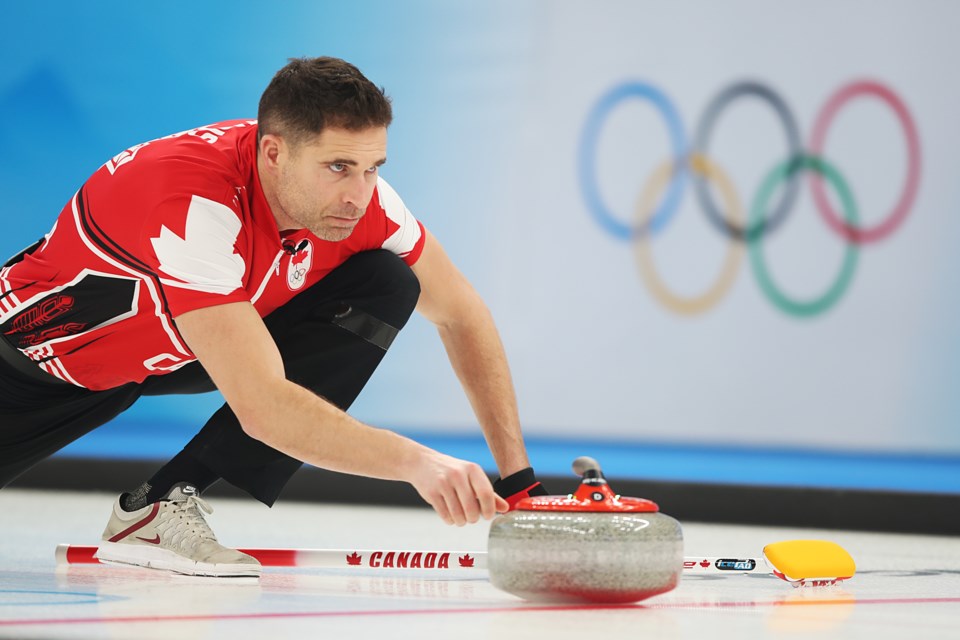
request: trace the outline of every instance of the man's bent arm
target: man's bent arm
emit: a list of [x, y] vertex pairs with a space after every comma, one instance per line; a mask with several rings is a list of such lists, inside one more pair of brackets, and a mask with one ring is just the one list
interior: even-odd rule
[[310, 391], [286, 379], [281, 355], [258, 313], [249, 303], [231, 303], [187, 312], [176, 318], [177, 326], [189, 346], [221, 392], [248, 435], [296, 459], [326, 469], [371, 477], [409, 482], [446, 522], [458, 524], [476, 521], [480, 515], [489, 519], [497, 511], [505, 510], [506, 504], [496, 496], [480, 466], [441, 454], [395, 433], [365, 425]]
[[505, 477], [530, 466], [523, 441], [514, 389], [504, 349], [490, 312], [477, 292], [452, 262], [436, 239], [428, 231], [423, 252], [412, 268], [420, 281], [421, 289], [417, 310], [436, 325], [452, 365], [466, 393], [483, 431], [501, 476]]

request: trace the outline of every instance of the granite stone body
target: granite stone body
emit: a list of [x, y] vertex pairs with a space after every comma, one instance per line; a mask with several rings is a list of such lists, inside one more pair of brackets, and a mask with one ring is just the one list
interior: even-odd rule
[[553, 602], [584, 602], [625, 603], [638, 601], [676, 588], [683, 568], [682, 528], [677, 521], [662, 513], [635, 513], [512, 511], [496, 518], [491, 526], [488, 542], [488, 567], [492, 585], [527, 600]]

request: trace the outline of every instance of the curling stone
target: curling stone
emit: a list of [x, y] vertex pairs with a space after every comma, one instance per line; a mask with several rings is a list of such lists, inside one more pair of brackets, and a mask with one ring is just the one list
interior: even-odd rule
[[676, 520], [662, 513], [653, 501], [615, 495], [603, 475], [597, 461], [582, 456], [573, 463], [574, 472], [583, 478], [578, 490], [573, 495], [530, 497], [518, 502], [516, 509], [498, 517], [492, 522], [488, 540], [488, 567], [491, 583], [498, 588], [527, 600], [551, 602], [632, 603], [671, 590], [677, 586], [683, 569], [682, 529]]

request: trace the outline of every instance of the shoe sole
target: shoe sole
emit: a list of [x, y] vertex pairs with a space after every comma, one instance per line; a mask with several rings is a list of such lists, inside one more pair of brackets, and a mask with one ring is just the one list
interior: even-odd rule
[[94, 557], [105, 563], [119, 564], [164, 570], [187, 575], [221, 577], [260, 577], [262, 569], [260, 565], [197, 562], [190, 560], [164, 548], [102, 541]]

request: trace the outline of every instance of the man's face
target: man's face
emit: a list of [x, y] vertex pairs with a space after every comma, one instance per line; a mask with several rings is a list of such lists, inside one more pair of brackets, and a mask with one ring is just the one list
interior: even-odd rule
[[306, 228], [319, 238], [330, 241], [340, 241], [350, 236], [369, 204], [377, 181], [378, 167], [386, 161], [387, 132], [385, 127], [374, 127], [357, 131], [335, 128], [327, 128], [318, 136], [294, 146], [287, 145], [277, 160], [276, 200], [283, 211], [275, 212], [282, 228]]

